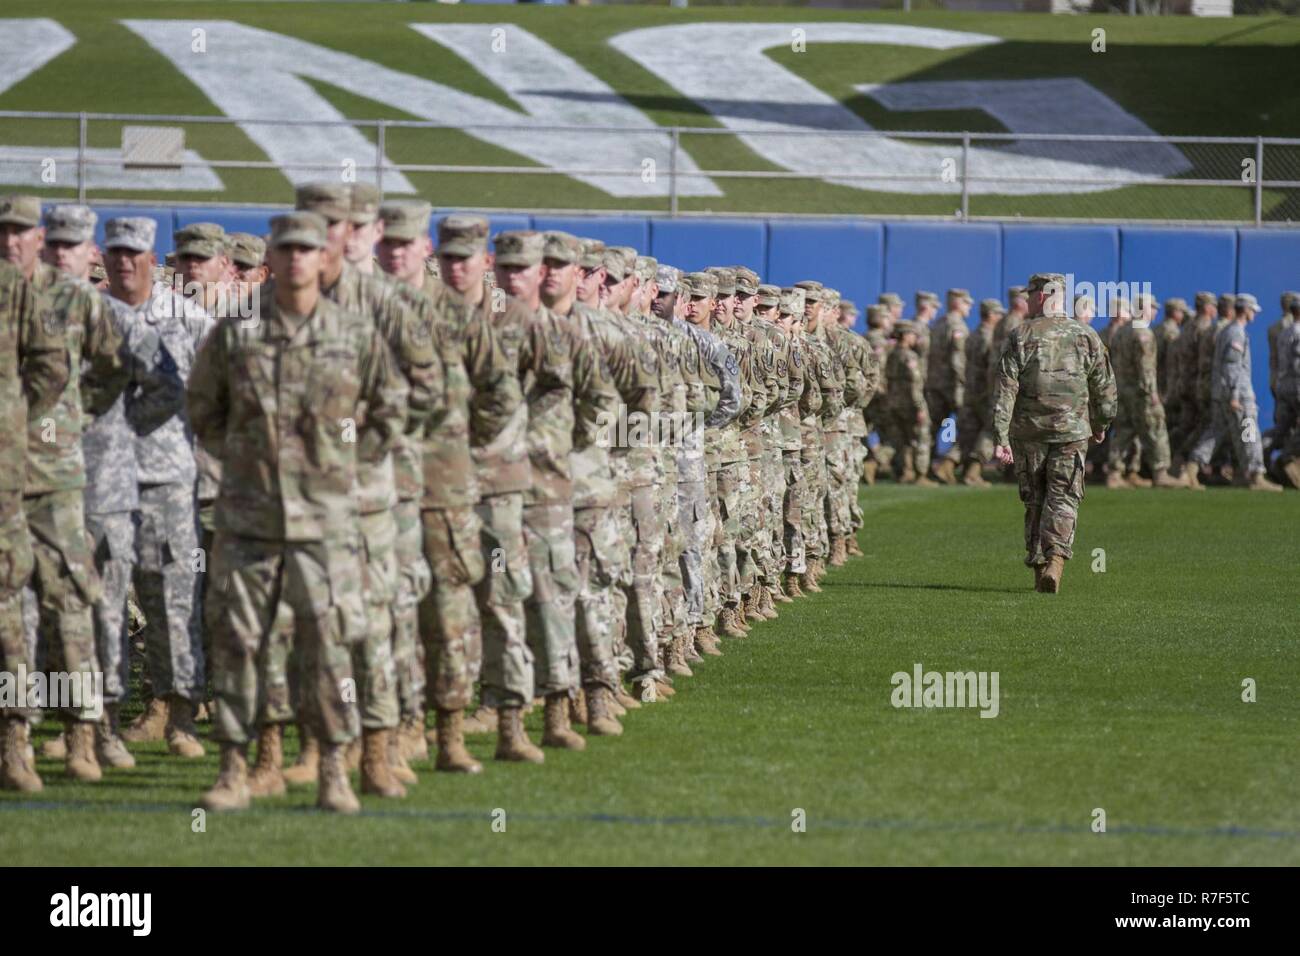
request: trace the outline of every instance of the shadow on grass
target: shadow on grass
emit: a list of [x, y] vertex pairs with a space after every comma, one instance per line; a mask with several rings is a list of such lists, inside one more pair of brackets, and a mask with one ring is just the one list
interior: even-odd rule
[[1032, 593], [1032, 588], [970, 586], [953, 584], [891, 582], [847, 581], [843, 582], [823, 581], [820, 586], [824, 588], [910, 589], [988, 593]]

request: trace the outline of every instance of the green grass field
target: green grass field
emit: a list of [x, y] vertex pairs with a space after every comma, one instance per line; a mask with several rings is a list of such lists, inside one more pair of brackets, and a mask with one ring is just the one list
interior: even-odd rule
[[[99, 786], [70, 785], [54, 762], [39, 761], [48, 789], [35, 800], [0, 794], [0, 858], [11, 864], [1001, 864], [1300, 865], [1300, 633], [1295, 596], [1300, 498], [1213, 489], [1209, 493], [1088, 490], [1076, 552], [1058, 596], [1035, 595], [1019, 549], [1021, 510], [1011, 488], [927, 490], [879, 486], [864, 492], [866, 556], [829, 575], [823, 594], [803, 599], [699, 667], [673, 700], [631, 713], [622, 739], [594, 739], [585, 754], [549, 753], [545, 767], [488, 764], [478, 779], [426, 773], [405, 802], [365, 798], [363, 816], [340, 819], [313, 811], [314, 789], [261, 803], [243, 816], [208, 815], [206, 833], [191, 833], [191, 810], [216, 773], [216, 755], [190, 764], [146, 747], [135, 771], [110, 771]], [[982, 720], [974, 710], [895, 710], [890, 704], [890, 676], [919, 662], [928, 670], [998, 671], [1001, 714]], [[1094, 807], [1106, 810], [1107, 833], [1090, 831]], [[1241, 701], [1244, 678], [1257, 682], [1257, 703]], [[470, 748], [487, 759], [493, 739], [476, 736]], [[807, 832], [790, 829], [795, 808], [806, 811]], [[1098, 547], [1105, 550], [1105, 573], [1089, 570]], [[506, 832], [491, 829], [496, 807], [506, 811]]]
[[[611, 36], [641, 27], [696, 21], [809, 23], [824, 20], [910, 24], [994, 34], [1005, 39], [995, 46], [932, 50], [887, 45], [813, 44], [804, 53], [776, 46], [768, 55], [881, 129], [1003, 131], [1003, 125], [979, 110], [890, 111], [853, 88], [855, 84], [909, 81], [1081, 77], [1162, 135], [1300, 136], [1300, 100], [1292, 94], [1300, 19], [1280, 17], [1222, 19], [957, 13], [935, 11], [866, 13], [807, 9], [620, 7], [609, 8], [487, 7], [414, 4], [151, 2], [144, 0], [66, 0], [54, 6], [37, 0], [7, 0], [4, 17], [53, 17], [78, 37], [78, 44], [0, 96], [0, 109], [214, 115], [215, 106], [154, 49], [118, 21], [132, 18], [231, 19], [361, 57], [517, 109], [517, 105], [487, 79], [409, 28], [410, 22], [516, 23], [577, 61], [658, 124], [711, 127], [720, 125], [705, 109], [609, 46]], [[1136, 187], [1083, 196], [973, 196], [971, 215], [1125, 218], [1247, 219], [1254, 215], [1250, 188]], [[719, 179], [723, 197], [681, 199], [685, 211], [952, 215], [956, 198], [862, 191], [813, 180]], [[506, 209], [549, 208], [666, 210], [667, 200], [627, 200], [559, 175], [411, 173], [412, 183], [434, 204]], [[455, 131], [390, 131], [386, 146], [394, 162], [531, 165], [526, 158]], [[169, 195], [168, 199], [288, 203], [291, 186], [279, 172], [222, 170], [225, 192]], [[685, 135], [681, 145], [704, 169], [777, 170], [733, 136]], [[267, 158], [241, 131], [225, 126], [188, 126], [187, 145], [208, 160], [263, 160]], [[1254, 146], [1189, 146], [1187, 178], [1237, 180]], [[0, 121], [0, 144], [74, 147], [77, 133], [73, 123]], [[415, 119], [334, 85], [312, 82], [313, 88], [348, 118]], [[1265, 219], [1300, 219], [1300, 190], [1265, 189]], [[1264, 173], [1267, 179], [1300, 180], [1300, 148], [1278, 147]], [[121, 123], [92, 123], [89, 146], [119, 147]], [[1092, 52], [1093, 30], [1106, 30], [1106, 52]], [[141, 193], [103, 191], [93, 198], [144, 198]], [[50, 187], [48, 196], [70, 196], [69, 189]]]

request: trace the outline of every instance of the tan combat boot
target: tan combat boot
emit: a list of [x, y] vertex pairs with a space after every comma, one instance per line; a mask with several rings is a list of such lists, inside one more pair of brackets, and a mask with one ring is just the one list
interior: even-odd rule
[[42, 744], [41, 751], [42, 756], [49, 759], [62, 760], [66, 759], [67, 753], [67, 743], [65, 734], [61, 732], [57, 735], [47, 740]]
[[463, 727], [464, 732], [472, 734], [485, 733], [495, 733], [498, 728], [498, 714], [496, 708], [482, 705], [468, 717], [464, 718]]
[[1124, 479], [1123, 475], [1118, 471], [1108, 471], [1106, 477], [1106, 487], [1109, 489], [1124, 489], [1132, 487]]
[[1286, 477], [1293, 488], [1300, 489], [1300, 459], [1291, 459], [1282, 466], [1283, 473]]
[[836, 535], [832, 541], [830, 560], [830, 564], [835, 567], [843, 567], [847, 562], [847, 541], [845, 536], [841, 535]]
[[723, 608], [719, 615], [719, 622], [723, 636], [735, 638], [743, 638], [748, 635], [737, 619], [737, 609], [729, 606]]
[[542, 764], [545, 759], [544, 753], [530, 741], [522, 722], [519, 707], [501, 707], [498, 711], [498, 742], [494, 757], [498, 760]]
[[1153, 483], [1150, 479], [1144, 479], [1137, 470], [1127, 473], [1125, 479], [1129, 485], [1135, 488], [1144, 489], [1152, 487]]
[[319, 776], [319, 742], [305, 725], [299, 724], [300, 753], [295, 764], [283, 772], [282, 776], [288, 784], [306, 785], [316, 781]]
[[[363, 728], [362, 754], [360, 767], [361, 775], [361, 790], [363, 794], [372, 794], [387, 798], [402, 798], [406, 796], [405, 787], [392, 775], [389, 763], [389, 749], [392, 730], [387, 728]], [[324, 767], [322, 763], [322, 777], [324, 774]]]
[[568, 715], [569, 695], [565, 693], [554, 693], [546, 696], [544, 714], [544, 729], [541, 741], [542, 746], [578, 751], [583, 751], [586, 747], [585, 739], [571, 728]]
[[43, 783], [28, 755], [30, 746], [29, 728], [25, 719], [17, 717], [0, 719], [0, 782], [0, 788], [29, 793], [37, 793], [43, 791]]
[[361, 809], [359, 800], [351, 788], [345, 767], [345, 753], [346, 745], [326, 742], [320, 745], [317, 806], [321, 809], [346, 814], [357, 814]]
[[194, 703], [178, 695], [173, 695], [169, 701], [169, 717], [165, 732], [168, 748], [171, 754], [191, 759], [202, 758], [206, 752], [198, 739], [197, 732], [193, 722]]
[[570, 701], [569, 705], [570, 723], [577, 725], [586, 725], [588, 718], [587, 697], [585, 689], [580, 687]]
[[990, 483], [983, 478], [981, 463], [977, 460], [967, 461], [963, 474], [962, 483], [967, 486], [974, 487], [988, 487]]
[[775, 607], [772, 591], [765, 587], [760, 589], [759, 606], [759, 612], [766, 620], [774, 620], [778, 618], [779, 614]]
[[1047, 565], [1033, 565], [1032, 569], [1034, 576], [1034, 588], [1036, 592], [1041, 591], [1042, 575]]
[[1064, 558], [1054, 555], [1042, 572], [1039, 589], [1043, 593], [1058, 593], [1064, 567]]
[[761, 594], [764, 590], [762, 586], [757, 584], [745, 595], [744, 608], [744, 615], [746, 620], [760, 622], [767, 619], [761, 610]]
[[169, 710], [168, 701], [160, 698], [151, 698], [144, 712], [121, 733], [122, 739], [129, 743], [137, 743], [163, 740], [169, 719]]
[[811, 559], [808, 563], [808, 568], [800, 577], [800, 585], [803, 591], [814, 593], [820, 593], [822, 590], [817, 582], [817, 576], [815, 568], [816, 562]]
[[597, 736], [620, 736], [623, 732], [623, 726], [612, 713], [609, 706], [612, 695], [611, 691], [603, 686], [591, 684], [587, 686], [586, 694], [588, 702], [588, 733]]
[[1167, 469], [1153, 469], [1152, 485], [1157, 488], [1169, 488], [1184, 489], [1187, 487], [1185, 482], [1176, 479], [1169, 475]]
[[878, 470], [878, 464], [875, 460], [868, 458], [863, 462], [862, 482], [869, 486], [874, 486]]
[[95, 739], [96, 755], [100, 764], [118, 769], [130, 769], [136, 767], [136, 762], [118, 734], [117, 704], [105, 706], [104, 714], [95, 727]]
[[672, 685], [667, 679], [654, 681], [657, 694], [660, 699], [670, 698], [676, 695], [676, 691]]
[[693, 676], [693, 672], [685, 660], [684, 641], [680, 636], [671, 639], [666, 646], [666, 658], [665, 669], [670, 675], [688, 677]]
[[641, 708], [641, 703], [636, 697], [628, 693], [622, 685], [620, 677], [620, 681], [616, 686], [614, 693], [615, 713], [618, 713], [618, 707], [623, 708], [625, 714], [627, 710], [635, 710]]
[[361, 738], [356, 738], [346, 745], [343, 749], [343, 756], [345, 769], [349, 772], [359, 771], [361, 766], [361, 761], [363, 753], [363, 746]]
[[932, 467], [933, 472], [938, 481], [946, 485], [955, 485], [957, 482], [955, 471], [956, 471], [956, 463], [950, 459], [944, 458]]
[[1251, 477], [1247, 486], [1248, 490], [1255, 491], [1275, 492], [1280, 493], [1284, 490], [1282, 486], [1273, 482], [1262, 471], [1254, 473]]
[[467, 750], [464, 744], [463, 727], [463, 710], [443, 710], [439, 709], [436, 713], [438, 740], [435, 769], [441, 771], [476, 774], [482, 772], [482, 766]]
[[429, 759], [429, 747], [424, 731], [424, 721], [422, 717], [409, 715], [402, 718], [398, 731], [397, 736], [402, 756], [405, 760], [423, 761]]
[[697, 651], [704, 656], [723, 656], [719, 640], [711, 627], [700, 626], [695, 629], [693, 640]]
[[785, 582], [785, 591], [791, 602], [796, 598], [806, 597], [801, 587], [801, 576], [795, 572], [787, 572]]
[[939, 483], [924, 475], [919, 475], [912, 484], [917, 487], [925, 487], [930, 488], [935, 487], [939, 487]]
[[251, 796], [244, 744], [222, 742], [219, 775], [214, 786], [202, 795], [200, 805], [208, 810], [221, 812], [244, 810], [250, 806]]
[[688, 665], [703, 662], [704, 658], [697, 650], [693, 632], [684, 630], [676, 639], [680, 641], [683, 651], [683, 659]]
[[263, 725], [259, 733], [256, 764], [247, 777], [248, 790], [252, 797], [262, 797], [281, 796], [286, 793], [286, 786], [283, 774], [283, 749], [282, 745], [283, 725], [272, 723]]
[[401, 745], [400, 729], [390, 729], [387, 734], [387, 760], [390, 774], [400, 783], [406, 785], [416, 785], [419, 781], [415, 771], [410, 767]]
[[910, 448], [902, 448], [899, 453], [899, 460], [901, 463], [901, 467], [898, 473], [898, 483], [911, 484], [917, 480], [917, 476], [914, 465], [914, 451]]
[[864, 556], [864, 552], [861, 550], [856, 533], [846, 538], [846, 544], [847, 554], [853, 557]]
[[66, 721], [65, 726], [65, 733], [68, 743], [68, 751], [66, 759], [66, 770], [68, 777], [81, 782], [99, 782], [102, 778], [102, 772], [95, 754], [95, 723], [84, 721]]
[[1205, 488], [1199, 481], [1199, 466], [1194, 462], [1189, 461], [1184, 464], [1182, 475], [1183, 481], [1187, 488], [1204, 492]]

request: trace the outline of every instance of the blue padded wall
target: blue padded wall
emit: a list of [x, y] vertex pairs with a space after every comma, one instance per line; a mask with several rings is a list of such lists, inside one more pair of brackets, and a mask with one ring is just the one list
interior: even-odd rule
[[[905, 302], [904, 317], [914, 315], [914, 293], [921, 289], [933, 291], [943, 298], [948, 288], [968, 288], [976, 303], [984, 297], [1002, 297], [1002, 242], [1001, 227], [994, 224], [972, 224], [891, 223], [886, 225], [883, 288], [901, 295]], [[978, 322], [978, 309], [973, 307], [970, 319], [972, 324]]]
[[712, 265], [744, 265], [761, 273], [766, 265], [767, 224], [761, 220], [735, 220], [717, 219], [709, 220], [684, 219], [680, 220], [651, 220], [650, 225], [650, 254], [660, 261], [688, 272], [701, 270]]
[[1005, 303], [1006, 290], [1013, 285], [1024, 285], [1033, 274], [1039, 272], [1059, 272], [1073, 277], [1076, 294], [1087, 293], [1095, 297], [1098, 284], [1119, 282], [1120, 270], [1120, 241], [1118, 228], [1109, 226], [1065, 225], [1026, 225], [1008, 224], [1003, 226], [1003, 255], [1001, 288], [997, 297]]
[[1241, 229], [1238, 234], [1237, 277], [1236, 288], [1240, 291], [1253, 293], [1259, 301], [1262, 310], [1248, 328], [1251, 344], [1252, 376], [1260, 412], [1261, 427], [1268, 428], [1272, 424], [1274, 401], [1268, 387], [1267, 369], [1268, 361], [1267, 329], [1281, 315], [1280, 296], [1283, 291], [1300, 291], [1300, 231]]
[[878, 223], [812, 222], [789, 220], [771, 220], [768, 225], [767, 260], [764, 269], [758, 270], [765, 281], [787, 286], [804, 279], [815, 279], [840, 291], [843, 296], [853, 300], [859, 309], [858, 331], [865, 331], [865, 307], [876, 300], [882, 289], [884, 250], [884, 226]]
[[533, 228], [540, 231], [555, 230], [567, 232], [576, 236], [601, 240], [608, 246], [631, 246], [641, 252], [649, 248], [649, 226], [646, 218], [636, 217], [569, 217], [535, 216], [533, 220]]

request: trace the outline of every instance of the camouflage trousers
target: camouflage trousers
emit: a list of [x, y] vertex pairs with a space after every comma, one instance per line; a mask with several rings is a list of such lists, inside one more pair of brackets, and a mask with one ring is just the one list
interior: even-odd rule
[[[23, 502], [34, 565], [30, 580], [31, 606], [36, 612], [25, 616], [26, 641], [29, 658], [37, 668], [54, 672], [77, 672], [102, 673], [95, 647], [93, 608], [103, 592], [88, 543], [84, 515], [84, 493], [77, 489], [24, 497]], [[80, 710], [66, 710], [65, 715], [82, 720], [96, 719], [84, 705]]]
[[[32, 573], [34, 565], [30, 534], [27, 526], [21, 493], [16, 491], [0, 492], [0, 672], [14, 674], [23, 669], [30, 673], [36, 670], [35, 661], [26, 641], [22, 607], [22, 592]], [[32, 719], [36, 717], [38, 708], [29, 706], [8, 708], [0, 707], [0, 717]]]
[[434, 707], [441, 710], [465, 710], [471, 703], [474, 684], [482, 668], [482, 631], [473, 588], [485, 578], [485, 563], [480, 541], [481, 521], [474, 508], [468, 507], [423, 510], [421, 519], [424, 553], [432, 572], [432, 587], [419, 606], [419, 626], [430, 693]]
[[991, 430], [990, 407], [987, 402], [982, 402], [977, 405], [968, 401], [963, 407], [958, 418], [958, 440], [962, 460], [969, 464], [984, 465], [992, 459], [994, 444]]
[[803, 506], [807, 493], [804, 481], [801, 453], [798, 449], [782, 451], [782, 462], [785, 479], [785, 489], [782, 500], [783, 548], [785, 568], [788, 572], [802, 574], [807, 570], [806, 557], [803, 534]]
[[1300, 394], [1291, 395], [1283, 393], [1277, 396], [1274, 414], [1274, 448], [1278, 450], [1279, 457], [1283, 462], [1300, 457]]
[[703, 558], [712, 539], [711, 512], [707, 499], [707, 483], [700, 481], [678, 482], [676, 490], [677, 516], [683, 543], [679, 563], [688, 623], [693, 628], [704, 624], [705, 587]]
[[717, 551], [720, 578], [719, 585], [722, 605], [735, 608], [740, 602], [743, 593], [752, 587], [754, 579], [754, 562], [751, 548], [752, 540], [745, 537], [748, 524], [743, 514], [750, 491], [748, 460], [724, 463], [717, 475], [717, 509], [722, 532]]
[[423, 552], [423, 536], [418, 499], [399, 500], [394, 515], [397, 533], [396, 554], [399, 571], [396, 600], [393, 605], [393, 660], [396, 674], [398, 701], [401, 716], [423, 720], [425, 712], [426, 664], [423, 642], [419, 639], [418, 608], [432, 588], [432, 572]]
[[582, 685], [586, 686], [599, 685], [614, 691], [619, 682], [619, 671], [614, 655], [615, 609], [614, 594], [620, 580], [627, 575], [629, 562], [626, 543], [620, 537], [616, 507], [592, 507], [575, 510], [573, 517], [577, 588], [575, 622], [575, 633]]
[[[1230, 445], [1239, 469], [1248, 476], [1264, 471], [1263, 449], [1258, 419], [1258, 408], [1253, 400], [1244, 401], [1240, 410], [1234, 411], [1230, 406], [1228, 399], [1218, 399], [1214, 405], [1214, 416], [1211, 430], [1217, 443]], [[1207, 446], [1199, 445], [1197, 451], [1204, 452]], [[1206, 461], [1210, 461], [1209, 452], [1206, 452]]]
[[[918, 477], [924, 476], [929, 472], [931, 451], [931, 421], [927, 410], [904, 408], [891, 410], [891, 427], [896, 444], [896, 453], [893, 457], [892, 462], [895, 478], [902, 475], [904, 452], [910, 453], [915, 471]], [[918, 411], [924, 413], [918, 422]]]
[[665, 482], [656, 489], [659, 496], [659, 511], [663, 527], [658, 580], [661, 584], [659, 633], [662, 638], [670, 639], [690, 632], [691, 622], [687, 603], [681, 559], [686, 543], [678, 501], [678, 485], [675, 465], [667, 473]]
[[102, 595], [93, 607], [93, 615], [97, 655], [104, 674], [104, 703], [122, 704], [129, 698], [129, 639], [126, 615], [126, 604], [135, 558], [136, 515], [133, 511], [85, 515], [87, 530], [91, 538], [95, 564], [102, 583]]
[[[767, 500], [763, 459], [761, 448], [759, 454], [751, 457], [744, 464], [745, 483], [740, 506], [740, 536], [737, 543], [738, 570], [742, 584], [742, 590], [747, 592], [756, 585], [767, 585], [769, 566], [764, 560], [766, 552], [764, 536], [769, 530], [764, 510]], [[748, 579], [748, 587], [743, 584]]]
[[576, 560], [574, 514], [570, 502], [526, 505], [523, 510], [523, 530], [533, 585], [531, 596], [525, 602], [526, 636], [534, 657], [534, 692], [543, 696], [574, 693], [579, 685], [579, 657], [576, 639], [575, 606], [579, 582]]
[[868, 453], [866, 432], [850, 430], [850, 468], [851, 472], [850, 487], [847, 491], [849, 501], [851, 526], [853, 533], [864, 526], [864, 519], [859, 500], [858, 487], [862, 479], [863, 469]]
[[212, 635], [215, 712], [211, 737], [218, 741], [241, 744], [256, 737], [260, 717], [266, 710], [270, 650], [287, 629], [291, 632], [299, 695], [299, 718], [320, 740], [345, 744], [360, 733], [356, 683], [353, 672], [353, 647], [366, 641], [370, 631], [363, 587], [365, 569], [361, 542], [352, 537], [313, 542], [279, 542], [238, 537], [217, 532], [209, 565], [211, 577], [205, 622]]
[[955, 463], [960, 461], [960, 447], [955, 441], [942, 456], [938, 451], [938, 439], [943, 433], [945, 420], [952, 416], [954, 426], [959, 427], [960, 407], [954, 402], [951, 394], [937, 389], [925, 388], [924, 394], [929, 420], [932, 424], [935, 434], [931, 436], [932, 450], [931, 459], [949, 460]]
[[532, 593], [533, 585], [523, 533], [523, 492], [509, 492], [483, 498], [476, 507], [481, 523], [481, 549], [488, 571], [474, 589], [482, 626], [483, 656], [481, 687], [482, 702], [489, 707], [521, 707], [532, 701], [534, 694], [534, 658], [527, 642], [524, 602]]
[[825, 449], [827, 484], [825, 503], [826, 512], [825, 519], [829, 535], [846, 536], [853, 532], [849, 498], [850, 491], [856, 493], [859, 473], [854, 472], [849, 443], [851, 438], [846, 431], [825, 432]]
[[875, 446], [868, 449], [869, 457], [876, 461], [881, 472], [891, 469], [897, 445], [893, 430], [893, 420], [882, 398], [873, 398], [866, 410], [868, 432], [875, 430], [878, 440]]
[[[1179, 423], [1176, 431], [1179, 441], [1177, 446], [1170, 445], [1182, 454], [1184, 459], [1190, 459], [1197, 444], [1208, 425], [1203, 419], [1198, 402], [1185, 400], [1180, 403], [1179, 410]], [[1173, 435], [1171, 431], [1171, 444], [1173, 440]]]
[[801, 453], [801, 466], [803, 473], [803, 499], [801, 503], [802, 535], [806, 557], [810, 559], [823, 558], [827, 555], [825, 525], [826, 464], [819, 438], [816, 446], [812, 450], [806, 443]]
[[1087, 441], [1053, 444], [1013, 441], [1012, 446], [1020, 498], [1025, 508], [1024, 530], [1026, 553], [1025, 564], [1030, 567], [1046, 564], [1053, 556], [1071, 559], [1079, 506], [1084, 496], [1084, 466]]
[[638, 680], [646, 676], [663, 677], [658, 660], [657, 613], [658, 608], [656, 580], [661, 554], [662, 523], [659, 514], [658, 492], [653, 484], [630, 488], [631, 504], [621, 509], [620, 524], [624, 538], [632, 543], [630, 580], [624, 579], [621, 596], [616, 593], [616, 607], [625, 618], [619, 655], [621, 669], [632, 680]]
[[192, 485], [180, 483], [140, 485], [134, 585], [146, 622], [144, 638], [150, 680], [154, 696], [160, 698], [175, 694], [197, 703], [205, 689], [203, 649], [197, 602], [199, 580], [197, 574], [198, 526]]
[[396, 728], [400, 718], [397, 690], [397, 677], [393, 651], [394, 627], [393, 607], [398, 591], [397, 528], [393, 510], [386, 510], [360, 515], [360, 529], [365, 573], [363, 590], [368, 624], [365, 639], [352, 646], [353, 672], [357, 683], [359, 716], [363, 729]]
[[724, 539], [724, 531], [721, 513], [719, 509], [718, 470], [706, 473], [706, 495], [709, 511], [708, 536], [702, 558], [704, 589], [704, 606], [702, 623], [709, 628], [713, 626], [723, 605], [722, 594], [722, 571], [719, 558]]
[[1133, 394], [1123, 394], [1119, 399], [1118, 410], [1108, 454], [1108, 463], [1111, 471], [1122, 470], [1124, 456], [1136, 439], [1141, 445], [1142, 457], [1153, 471], [1167, 469], [1170, 464], [1170, 450], [1164, 407], [1158, 403], [1153, 405], [1149, 397]]
[[758, 545], [756, 551], [756, 559], [763, 586], [769, 590], [776, 589], [783, 567], [782, 528], [782, 502], [784, 495], [785, 476], [778, 447], [765, 447], [762, 456], [756, 460], [751, 460], [751, 475], [757, 475], [759, 479], [753, 482], [757, 493], [757, 512], [759, 519]]

